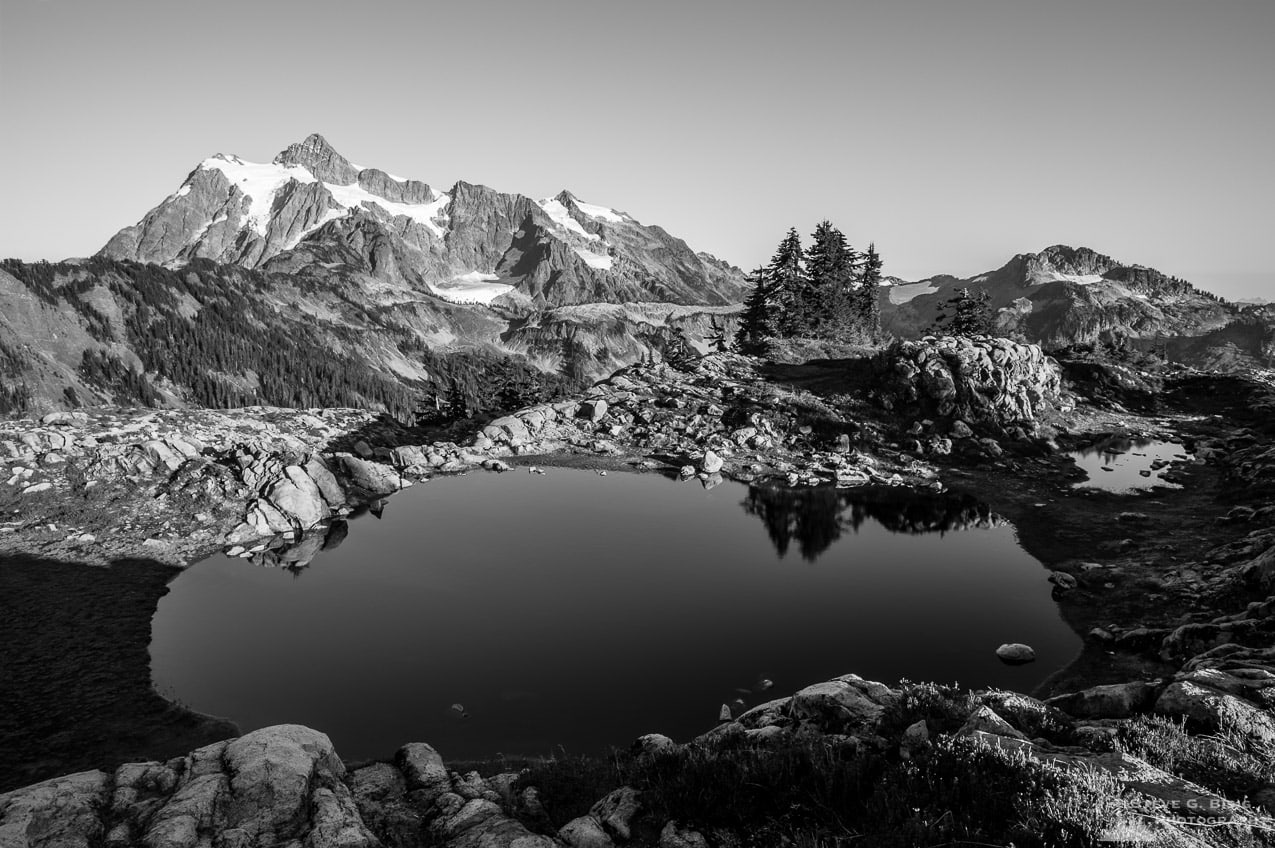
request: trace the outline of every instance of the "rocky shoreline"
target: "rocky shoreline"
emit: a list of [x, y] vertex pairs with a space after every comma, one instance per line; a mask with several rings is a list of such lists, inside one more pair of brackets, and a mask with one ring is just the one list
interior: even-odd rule
[[[340, 538], [342, 518], [401, 489], [438, 476], [548, 461], [665, 473], [712, 487], [723, 479], [790, 486], [960, 488], [983, 496], [1018, 526], [1027, 548], [1054, 570], [1055, 593], [1070, 623], [1086, 636], [1085, 655], [1039, 697], [979, 691], [960, 695], [964, 717], [896, 726], [910, 692], [848, 677], [815, 686], [725, 722], [693, 745], [785, 746], [812, 737], [856, 740], [895, 763], [958, 738], [1060, 768], [1108, 775], [1114, 797], [1150, 797], [1171, 814], [1204, 809], [1247, 827], [1268, 828], [1275, 805], [1275, 653], [1268, 647], [1275, 630], [1275, 508], [1266, 505], [1275, 468], [1266, 415], [1275, 394], [1261, 381], [1232, 381], [1220, 397], [1200, 398], [1192, 374], [1177, 377], [1178, 410], [1130, 413], [1115, 370], [1103, 382], [1068, 380], [1038, 349], [1001, 340], [930, 339], [898, 346], [869, 361], [799, 367], [771, 366], [733, 354], [624, 369], [575, 400], [526, 408], [452, 441], [417, 443], [398, 425], [355, 410], [97, 411], [0, 424], [1, 555], [12, 552], [101, 564], [136, 556], [182, 566], [218, 550], [277, 564], [300, 564]], [[611, 845], [629, 839], [606, 812], [628, 796], [608, 797], [573, 827], [527, 829], [537, 819], [524, 796], [509, 793], [515, 778], [450, 775], [429, 746], [407, 746], [396, 761], [346, 773], [322, 733], [293, 727], [264, 731], [206, 748], [178, 761], [72, 776], [0, 796], [0, 831], [18, 845], [70, 844], [42, 829], [55, 821], [73, 843], [176, 845], [247, 826], [246, 837], [320, 844]], [[1118, 432], [1149, 432], [1193, 442], [1193, 461], [1173, 473], [1189, 487], [1180, 495], [1062, 497], [1077, 473], [1064, 452]], [[1224, 760], [1239, 751], [1254, 763], [1241, 782], [1131, 755], [1128, 739], [1150, 715], [1184, 723], [1180, 744]], [[709, 845], [688, 823], [645, 824], [642, 844]], [[300, 769], [287, 804], [246, 799], [274, 797], [264, 760]], [[1120, 504], [1110, 525], [1084, 526]], [[650, 738], [643, 744], [663, 749], [673, 742]]]
[[[532, 770], [462, 774], [448, 768], [439, 752], [426, 743], [405, 744], [391, 760], [348, 769], [324, 734], [306, 727], [282, 724], [201, 748], [185, 756], [69, 775], [0, 795], [0, 844], [7, 846], [144, 845], [156, 848], [203, 845], [444, 846], [451, 848], [605, 848], [628, 845], [667, 848], [746, 844], [751, 834], [668, 817], [657, 786], [618, 785], [570, 820], [544, 804]], [[743, 750], [762, 760], [813, 745], [903, 768], [921, 768], [954, 752], [987, 757], [1000, 766], [1019, 770], [1024, 784], [1044, 774], [1106, 808], [1087, 811], [1093, 822], [1088, 832], [1067, 813], [1034, 821], [1040, 838], [1056, 830], [1079, 841], [1123, 833], [1125, 839], [1160, 840], [1159, 844], [1232, 844], [1196, 838], [1202, 827], [1225, 826], [1228, 837], [1256, 838], [1275, 829], [1275, 783], [1260, 785], [1250, 797], [1234, 798], [1236, 774], [1214, 774], [1214, 787], [1173, 774], [1162, 749], [1142, 743], [1129, 716], [1156, 697], [1147, 686], [1105, 687], [1046, 703], [997, 690], [960, 693], [922, 686], [889, 687], [851, 674], [814, 685], [752, 709], [683, 745], [656, 733], [635, 740], [622, 773], [646, 781], [652, 768], [680, 764], [688, 757], [731, 758]], [[1163, 690], [1154, 702], [1157, 713], [1195, 718], [1217, 734], [1252, 716], [1250, 736], [1227, 744], [1268, 751], [1275, 734], [1270, 714], [1245, 698], [1259, 696], [1271, 672], [1261, 679], [1240, 674], [1230, 658], [1200, 657], [1195, 668]], [[869, 834], [847, 825], [846, 838]], [[1180, 737], [1209, 745], [1213, 736]], [[1207, 702], [1198, 698], [1203, 686], [1213, 693]], [[1256, 658], [1248, 655], [1242, 662], [1251, 672]], [[1219, 693], [1222, 682], [1238, 694]]]

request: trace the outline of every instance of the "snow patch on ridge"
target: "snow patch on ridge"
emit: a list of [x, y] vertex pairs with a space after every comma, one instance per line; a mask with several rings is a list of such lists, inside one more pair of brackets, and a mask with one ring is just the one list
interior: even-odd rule
[[588, 265], [593, 268], [601, 270], [611, 270], [613, 263], [613, 258], [609, 255], [596, 253], [578, 248], [573, 247], [574, 252]]
[[586, 203], [574, 198], [575, 205], [582, 213], [593, 218], [597, 218], [614, 223], [624, 222], [628, 217], [610, 208]]
[[302, 183], [311, 183], [316, 181], [313, 175], [304, 167], [297, 165], [260, 164], [247, 162], [236, 156], [225, 156], [220, 154], [203, 161], [199, 168], [220, 170], [229, 182], [251, 199], [245, 222], [262, 236], [266, 234], [274, 199], [281, 188], [292, 179]]
[[452, 278], [448, 281], [429, 284], [431, 291], [438, 296], [450, 302], [462, 304], [488, 304], [496, 298], [514, 289], [512, 285], [495, 282], [500, 279], [498, 275], [475, 271], [471, 271]]
[[599, 235], [587, 232], [581, 224], [572, 217], [564, 204], [553, 198], [541, 200], [538, 204], [554, 223], [570, 232], [590, 240], [601, 240]]
[[888, 293], [890, 303], [896, 305], [906, 303], [919, 296], [937, 292], [940, 288], [927, 281], [898, 285], [891, 287]]
[[372, 194], [361, 187], [356, 183], [349, 186], [340, 186], [324, 183], [326, 188], [340, 205], [349, 209], [362, 207], [366, 202], [380, 207], [392, 215], [403, 215], [425, 225], [437, 236], [441, 238], [444, 234], [444, 229], [433, 219], [443, 217], [442, 213], [450, 198], [447, 194], [437, 194], [435, 200], [424, 204], [411, 204], [389, 201]]
[[[260, 236], [266, 235], [273, 205], [279, 190], [292, 180], [305, 184], [316, 182], [316, 178], [305, 167], [298, 165], [264, 164], [246, 162], [238, 157], [219, 154], [202, 162], [199, 168], [219, 170], [251, 200], [245, 222]], [[400, 203], [383, 199], [354, 184], [345, 186], [324, 182], [323, 187], [345, 211], [331, 210], [316, 224], [305, 231], [292, 242], [292, 247], [309, 233], [326, 223], [368, 203], [378, 206], [391, 215], [408, 217], [425, 225], [435, 235], [441, 238], [445, 231], [434, 219], [445, 218], [444, 210], [450, 199], [448, 195], [436, 193], [433, 201], [423, 204]], [[179, 197], [190, 190], [185, 186], [175, 196]]]
[[1051, 282], [1069, 282], [1080, 285], [1090, 285], [1101, 282], [1105, 279], [1100, 275], [1096, 274], [1086, 275], [1080, 275], [1066, 274], [1055, 271], [1051, 271], [1035, 277], [1032, 282], [1036, 285], [1042, 285]]

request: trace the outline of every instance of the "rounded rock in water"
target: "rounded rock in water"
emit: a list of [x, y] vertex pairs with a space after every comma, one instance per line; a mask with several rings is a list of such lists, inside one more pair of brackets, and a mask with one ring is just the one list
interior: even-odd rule
[[1035, 652], [1030, 646], [1019, 643], [1007, 643], [997, 648], [996, 653], [999, 659], [1008, 664], [1015, 665], [1029, 663], [1035, 660]]

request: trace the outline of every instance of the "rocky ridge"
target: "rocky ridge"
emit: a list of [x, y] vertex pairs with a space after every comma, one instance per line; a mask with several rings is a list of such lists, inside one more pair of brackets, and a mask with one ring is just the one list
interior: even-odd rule
[[1145, 349], [1156, 349], [1185, 364], [1231, 370], [1265, 366], [1271, 360], [1271, 323], [1255, 311], [1226, 301], [1152, 268], [1123, 263], [1088, 248], [1054, 245], [1036, 253], [1019, 254], [1000, 268], [967, 278], [942, 275], [915, 283], [901, 283], [881, 288], [882, 325], [902, 338], [916, 338], [928, 332], [947, 300], [963, 288], [988, 294], [998, 334], [1038, 343], [1050, 350], [1074, 346], [1127, 343]]

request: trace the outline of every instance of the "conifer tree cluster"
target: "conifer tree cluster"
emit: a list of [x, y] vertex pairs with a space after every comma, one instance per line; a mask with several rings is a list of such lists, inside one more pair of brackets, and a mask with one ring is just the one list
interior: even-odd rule
[[873, 342], [880, 336], [880, 318], [877, 294], [883, 262], [872, 244], [861, 254], [851, 246], [842, 232], [825, 220], [816, 227], [810, 248], [804, 248], [795, 228], [791, 229], [779, 245], [770, 263], [753, 271], [748, 278], [752, 288], [746, 299], [735, 344], [743, 353], [766, 354], [772, 340], [779, 338], [809, 338], [840, 342]]
[[974, 293], [966, 286], [955, 292], [942, 306], [928, 332], [939, 335], [966, 336], [992, 335], [994, 328], [994, 314], [990, 306], [990, 297], [986, 291], [980, 289]]

